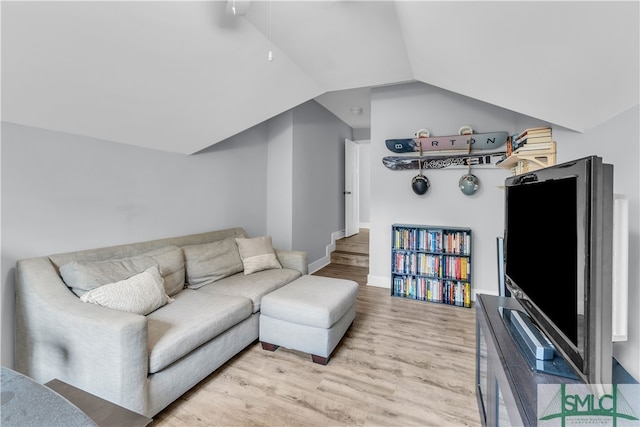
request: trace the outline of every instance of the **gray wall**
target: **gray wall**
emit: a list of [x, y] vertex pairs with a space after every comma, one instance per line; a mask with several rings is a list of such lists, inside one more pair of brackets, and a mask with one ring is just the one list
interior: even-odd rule
[[360, 173], [359, 177], [360, 185], [359, 192], [360, 190], [359, 218], [361, 227], [368, 228], [370, 225], [370, 205], [371, 183], [371, 147], [370, 140], [358, 141], [359, 153], [359, 161]]
[[478, 132], [503, 131], [514, 132], [515, 126], [513, 112], [421, 83], [413, 83], [372, 89], [371, 172], [371, 195], [370, 260], [369, 283], [386, 287], [390, 286], [390, 258], [391, 224], [402, 223], [470, 227], [473, 232], [473, 289], [477, 292], [497, 292], [497, 278], [495, 256], [496, 237], [503, 234], [502, 202], [503, 192], [499, 187], [510, 172], [495, 168], [472, 170], [482, 184], [474, 196], [465, 196], [458, 188], [458, 179], [467, 172], [467, 168], [424, 170], [423, 174], [429, 179], [431, 186], [425, 195], [419, 196], [412, 191], [411, 179], [418, 174], [417, 170], [396, 171], [386, 168], [382, 163], [382, 158], [394, 154], [386, 148], [384, 141], [391, 138], [411, 137], [418, 129], [426, 128], [434, 135], [447, 135], [456, 134], [461, 126], [470, 125]]
[[371, 129], [369, 128], [364, 129], [362, 128], [356, 128], [358, 129], [353, 129], [353, 138], [356, 140], [369, 140], [371, 136]]
[[[193, 156], [178, 155], [60, 133], [2, 123], [2, 302], [2, 366], [13, 366], [13, 268], [17, 259], [54, 253], [164, 237], [240, 225], [253, 236], [268, 233], [267, 218], [286, 228], [275, 233], [274, 241], [292, 241], [292, 248], [309, 251], [309, 263], [324, 257], [331, 233], [344, 228], [344, 138], [353, 138], [348, 127], [313, 101]], [[424, 197], [411, 192], [410, 181], [415, 171], [390, 171], [382, 165], [381, 158], [391, 154], [384, 146], [384, 139], [411, 135], [415, 130], [426, 127], [435, 135], [454, 134], [461, 125], [470, 124], [478, 131], [503, 130], [513, 132], [543, 122], [420, 83], [374, 89], [372, 93], [372, 122], [370, 153], [371, 192], [370, 197], [371, 253], [369, 284], [389, 287], [390, 248], [390, 225], [395, 222], [470, 226], [474, 233], [474, 288], [476, 292], [497, 293], [495, 237], [503, 234], [503, 193], [499, 187], [510, 173], [497, 169], [473, 170], [481, 181], [481, 190], [471, 198], [463, 195], [455, 185], [465, 169], [425, 171], [433, 186]], [[639, 191], [639, 111], [637, 107], [582, 135], [553, 126], [554, 137], [558, 143], [558, 162], [596, 153], [615, 166], [615, 191], [629, 196], [630, 239], [629, 300], [631, 317], [628, 343], [615, 344], [614, 353], [635, 376], [640, 379], [640, 320], [637, 308], [640, 304], [640, 234]], [[278, 189], [283, 176], [267, 179], [267, 168], [289, 168], [293, 185], [281, 206], [269, 205], [265, 196]], [[275, 140], [293, 160], [278, 161], [277, 150], [269, 145]], [[290, 231], [279, 217], [278, 209], [292, 218]]]
[[2, 303], [2, 366], [13, 366], [14, 267], [16, 259], [185, 234], [236, 226], [243, 226], [250, 235], [260, 235], [266, 232], [266, 125], [257, 126], [208, 150], [192, 156], [162, 152], [72, 135], [2, 123]]
[[[455, 134], [461, 125], [470, 124], [477, 132], [499, 130], [512, 132], [533, 126], [547, 125], [547, 123], [421, 83], [413, 83], [399, 86], [376, 88], [372, 92], [371, 169], [371, 227], [369, 284], [390, 287], [390, 230], [393, 223], [467, 226], [473, 230], [473, 288], [475, 292], [497, 294], [497, 282], [495, 238], [503, 234], [504, 207], [502, 185], [510, 172], [499, 169], [477, 169], [472, 172], [480, 178], [481, 188], [474, 196], [464, 196], [457, 187], [458, 178], [467, 171], [463, 169], [423, 171], [431, 182], [431, 189], [423, 196], [414, 195], [410, 187], [410, 181], [417, 171], [390, 171], [382, 165], [381, 158], [392, 154], [384, 147], [384, 140], [390, 138], [409, 137], [419, 128], [428, 128], [432, 135]], [[640, 379], [640, 314], [635, 308], [640, 306], [640, 241], [639, 183], [639, 108], [637, 107], [585, 133], [577, 133], [553, 125], [553, 134], [558, 146], [558, 163], [594, 154], [603, 157], [604, 161], [614, 164], [615, 176], [614, 192], [628, 195], [630, 208], [629, 257], [629, 287], [630, 325], [628, 342], [614, 344], [614, 354], [635, 377]]]
[[[268, 127], [267, 186], [267, 234], [271, 235], [274, 246], [284, 249], [292, 249], [293, 231], [292, 227], [293, 203], [293, 180], [292, 176], [293, 170], [293, 111], [288, 111], [268, 121]], [[255, 179], [262, 179], [256, 175]]]
[[3, 366], [13, 366], [14, 318], [14, 269], [17, 259], [179, 235], [242, 225], [252, 236], [270, 234], [276, 247], [308, 251], [309, 263], [324, 257], [331, 233], [344, 228], [344, 138], [351, 138], [351, 129], [313, 100], [193, 156], [163, 152], [74, 135], [2, 123], [2, 243], [1, 362]]
[[594, 154], [602, 157], [604, 162], [614, 164], [614, 192], [627, 195], [629, 203], [629, 269], [628, 273], [629, 289], [628, 301], [629, 307], [629, 319], [628, 342], [614, 343], [614, 356], [633, 374], [636, 379], [640, 380], [640, 309], [640, 240], [640, 174], [638, 166], [640, 162], [640, 107], [636, 107], [583, 134], [561, 129], [554, 129], [554, 135], [558, 145], [558, 163]]
[[351, 128], [315, 101], [310, 101], [293, 109], [293, 248], [308, 251], [309, 264], [326, 256], [326, 246], [331, 244], [331, 233], [344, 229], [344, 140], [353, 138]]

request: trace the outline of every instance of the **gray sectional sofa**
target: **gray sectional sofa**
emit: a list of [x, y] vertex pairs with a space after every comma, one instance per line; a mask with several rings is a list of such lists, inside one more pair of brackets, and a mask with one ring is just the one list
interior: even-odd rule
[[[16, 369], [42, 383], [58, 379], [151, 418], [258, 338], [260, 301], [263, 296], [308, 273], [306, 252], [275, 250], [277, 264], [264, 266], [264, 255], [251, 253], [252, 248], [239, 246], [240, 242], [253, 242], [241, 227], [205, 233], [21, 260], [16, 265]], [[140, 295], [128, 294], [133, 279], [149, 289]]]

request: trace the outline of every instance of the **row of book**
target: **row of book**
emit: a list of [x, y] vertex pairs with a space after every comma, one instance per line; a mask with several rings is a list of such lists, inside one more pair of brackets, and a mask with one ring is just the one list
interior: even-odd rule
[[470, 283], [451, 280], [438, 280], [419, 277], [403, 276], [405, 277], [394, 277], [393, 286], [393, 295], [396, 296], [426, 301], [435, 302], [471, 308], [471, 292]]
[[399, 274], [423, 275], [432, 277], [447, 278], [462, 280], [469, 280], [471, 273], [471, 263], [469, 257], [424, 254], [426, 253], [406, 252], [399, 251], [393, 253], [393, 272]]
[[532, 127], [534, 128], [529, 128], [517, 134], [512, 135], [510, 139], [507, 143], [507, 155], [510, 155], [514, 152], [521, 153], [530, 151], [555, 150], [555, 144], [552, 137], [552, 128], [548, 127]]
[[410, 250], [414, 250], [443, 253], [447, 253], [469, 255], [471, 250], [471, 238], [470, 233], [461, 231], [440, 230], [436, 231], [432, 230], [411, 228], [394, 228], [393, 245], [393, 249]]

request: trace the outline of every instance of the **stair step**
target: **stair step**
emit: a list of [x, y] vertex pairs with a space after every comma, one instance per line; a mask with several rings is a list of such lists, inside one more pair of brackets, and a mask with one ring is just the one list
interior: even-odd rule
[[345, 239], [340, 239], [335, 241], [335, 250], [337, 251], [358, 253], [363, 254], [367, 254], [369, 251], [368, 242], [361, 242]]
[[364, 267], [368, 267], [369, 263], [369, 257], [367, 253], [360, 253], [340, 251], [337, 250], [331, 253], [331, 263], [338, 264], [355, 266]]

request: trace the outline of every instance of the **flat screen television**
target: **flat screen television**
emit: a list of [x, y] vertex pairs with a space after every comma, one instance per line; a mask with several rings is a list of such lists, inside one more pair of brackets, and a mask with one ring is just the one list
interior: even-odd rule
[[612, 307], [613, 165], [604, 164], [600, 157], [591, 156], [505, 179], [505, 227], [504, 236], [505, 280], [506, 286], [536, 324], [585, 383], [596, 384], [610, 384], [612, 372], [612, 336], [611, 331]]

